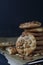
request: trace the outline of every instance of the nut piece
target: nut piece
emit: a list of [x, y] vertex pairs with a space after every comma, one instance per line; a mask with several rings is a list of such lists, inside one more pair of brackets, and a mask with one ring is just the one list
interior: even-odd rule
[[7, 47], [6, 49], [9, 53], [10, 54], [16, 54], [17, 52], [16, 48], [12, 47]]

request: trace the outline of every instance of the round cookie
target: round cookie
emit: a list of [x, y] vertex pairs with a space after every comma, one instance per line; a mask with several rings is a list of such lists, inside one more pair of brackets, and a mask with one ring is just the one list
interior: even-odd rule
[[37, 21], [31, 21], [33, 22], [28, 22], [20, 24], [19, 28], [23, 29], [28, 28], [32, 28], [41, 26], [41, 23]]
[[[43, 33], [41, 32], [36, 33], [38, 32], [32, 32], [30, 33], [36, 37], [43, 37]], [[28, 31], [24, 31], [23, 33], [22, 31], [22, 36], [29, 34], [29, 32]]]
[[43, 37], [43, 33], [39, 33], [31, 32], [24, 31], [23, 33], [22, 31], [22, 36], [28, 35], [30, 33], [36, 37]]
[[43, 36], [41, 37], [36, 37], [37, 42], [38, 41], [42, 41], [43, 40]]
[[37, 28], [33, 29], [26, 30], [24, 31], [31, 32], [43, 32], [43, 28]]
[[33, 52], [36, 48], [36, 41], [35, 37], [31, 34], [30, 33], [27, 35], [23, 36], [21, 35], [17, 40], [16, 44], [16, 48], [19, 54], [21, 54], [25, 56], [27, 56]]
[[[34, 35], [37, 41], [42, 41], [43, 39], [43, 33], [32, 33], [30, 34]], [[28, 32], [22, 32], [22, 36], [28, 35], [30, 33]]]
[[36, 50], [43, 50], [43, 46], [38, 46], [37, 45]]
[[40, 33], [30, 33], [32, 34], [36, 37], [43, 37], [43, 33], [39, 32]]
[[43, 46], [43, 40], [39, 41], [37, 41], [37, 46]]
[[15, 45], [14, 42], [10, 41], [11, 42], [0, 42], [0, 47], [5, 47], [14, 46]]

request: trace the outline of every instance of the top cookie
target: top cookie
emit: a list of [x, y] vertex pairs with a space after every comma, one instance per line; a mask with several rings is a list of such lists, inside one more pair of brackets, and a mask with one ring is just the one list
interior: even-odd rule
[[19, 28], [23, 29], [28, 28], [32, 28], [41, 26], [41, 23], [37, 21], [31, 21], [33, 22], [29, 22], [20, 24]]

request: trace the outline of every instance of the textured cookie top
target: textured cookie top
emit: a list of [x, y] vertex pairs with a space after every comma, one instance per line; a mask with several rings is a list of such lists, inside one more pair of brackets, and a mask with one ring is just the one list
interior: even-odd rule
[[33, 22], [28, 22], [20, 24], [19, 28], [23, 29], [28, 28], [38, 27], [41, 26], [41, 23], [37, 21], [31, 21]]
[[21, 36], [17, 39], [16, 46], [16, 48], [18, 52], [19, 53], [27, 56], [28, 55], [31, 53], [32, 53], [32, 51], [36, 49], [36, 41], [35, 37], [31, 34], [27, 34], [29, 35]]

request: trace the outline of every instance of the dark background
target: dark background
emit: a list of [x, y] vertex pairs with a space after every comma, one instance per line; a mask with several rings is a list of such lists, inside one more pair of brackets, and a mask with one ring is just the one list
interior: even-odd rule
[[43, 0], [0, 0], [0, 37], [10, 37], [19, 36], [21, 34], [22, 30], [21, 31], [18, 27], [20, 23], [28, 21], [37, 20], [42, 22], [43, 24]]
[[[40, 21], [43, 23], [43, 0], [0, 0], [0, 37], [12, 37], [19, 36], [21, 34], [22, 30], [21, 31], [18, 27], [20, 24], [21, 23], [23, 22], [35, 20]], [[0, 55], [0, 59], [2, 62], [1, 57], [3, 59]], [[5, 62], [4, 59], [3, 62]], [[6, 64], [1, 64], [4, 65]]]

